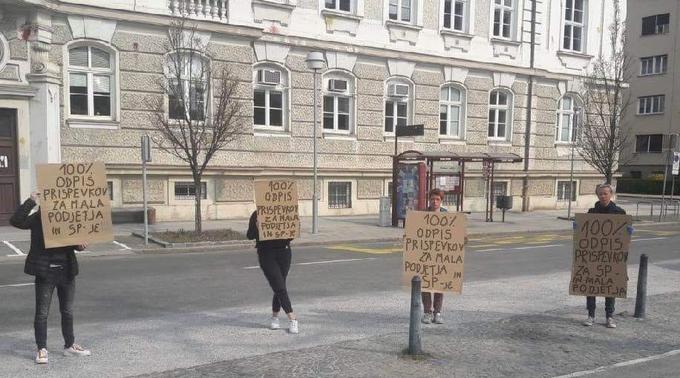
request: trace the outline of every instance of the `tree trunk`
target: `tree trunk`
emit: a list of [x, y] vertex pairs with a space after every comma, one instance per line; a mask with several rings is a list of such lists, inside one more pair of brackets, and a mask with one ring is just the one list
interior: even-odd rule
[[202, 189], [201, 180], [201, 176], [194, 176], [195, 194], [195, 232], [198, 234], [202, 233], [202, 224], [201, 209]]

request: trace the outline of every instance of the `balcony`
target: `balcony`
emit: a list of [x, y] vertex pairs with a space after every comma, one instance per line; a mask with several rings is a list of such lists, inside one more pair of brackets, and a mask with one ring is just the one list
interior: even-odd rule
[[168, 0], [168, 7], [173, 16], [182, 17], [187, 17], [191, 19], [214, 21], [227, 22], [227, 0]]

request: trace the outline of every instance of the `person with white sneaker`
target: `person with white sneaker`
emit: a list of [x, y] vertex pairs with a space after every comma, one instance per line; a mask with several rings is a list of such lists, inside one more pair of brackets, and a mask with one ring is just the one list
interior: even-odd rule
[[[598, 197], [598, 202], [595, 203], [594, 207], [588, 210], [588, 213], [607, 214], [626, 214], [625, 210], [616, 205], [611, 199], [614, 190], [610, 184], [598, 184], [595, 191]], [[605, 297], [605, 306], [606, 322], [605, 324], [607, 328], [617, 328], [613, 316], [615, 309], [615, 297]], [[586, 296], [587, 301], [586, 302], [588, 314], [587, 318], [583, 323], [584, 326], [591, 326], [595, 323], [596, 296]], [[633, 228], [629, 226], [627, 230], [629, 234], [633, 234]], [[578, 226], [574, 223], [574, 229], [577, 229]]]
[[270, 329], [275, 330], [280, 329], [279, 313], [282, 308], [287, 315], [289, 322], [288, 333], [295, 334], [299, 333], [298, 321], [295, 316], [287, 290], [286, 285], [286, 279], [291, 265], [292, 255], [290, 244], [291, 239], [280, 239], [261, 241], [259, 239], [259, 233], [257, 225], [257, 210], [251, 214], [247, 235], [248, 239], [256, 241], [256, 247], [258, 255], [258, 262], [270, 286], [274, 292], [272, 302], [272, 313]]
[[64, 339], [64, 355], [71, 356], [89, 356], [90, 352], [74, 342], [73, 319], [73, 307], [75, 291], [75, 278], [78, 273], [78, 265], [74, 249], [83, 250], [87, 247], [86, 243], [75, 246], [52, 248], [45, 248], [40, 209], [33, 213], [30, 213], [37, 204], [39, 193], [35, 192], [16, 210], [9, 223], [18, 228], [32, 231], [30, 249], [25, 261], [24, 272], [35, 277], [36, 308], [34, 322], [35, 339], [37, 346], [35, 362], [39, 364], [48, 364], [47, 337], [47, 319], [53, 293], [56, 287], [60, 307], [62, 332]]
[[[425, 324], [443, 324], [443, 318], [441, 314], [443, 301], [443, 293], [437, 293], [423, 292], [421, 293], [424, 312], [421, 322]], [[429, 192], [429, 204], [428, 211], [441, 212], [447, 212], [447, 209], [441, 206], [445, 194], [443, 190], [435, 188]], [[432, 297], [434, 297], [434, 304], [433, 302]]]

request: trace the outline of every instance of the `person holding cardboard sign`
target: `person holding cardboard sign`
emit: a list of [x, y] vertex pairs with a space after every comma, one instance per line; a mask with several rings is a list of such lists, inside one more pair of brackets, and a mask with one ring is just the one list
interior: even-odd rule
[[47, 320], [52, 297], [55, 287], [58, 295], [61, 315], [62, 333], [65, 341], [63, 354], [67, 356], [89, 356], [90, 352], [74, 342], [73, 319], [73, 307], [75, 291], [75, 277], [78, 273], [78, 264], [74, 250], [84, 250], [87, 246], [87, 242], [79, 245], [53, 248], [45, 248], [40, 208], [31, 215], [32, 210], [37, 204], [39, 193], [34, 192], [16, 211], [9, 221], [15, 227], [31, 231], [31, 242], [30, 249], [25, 262], [24, 272], [35, 277], [36, 311], [34, 321], [35, 340], [37, 345], [36, 363], [45, 365], [48, 361], [47, 342]]
[[[439, 293], [421, 292], [424, 314], [421, 320], [423, 324], [428, 324], [432, 323], [439, 324], [443, 324], [443, 318], [441, 314], [443, 302], [443, 293]], [[441, 207], [444, 196], [444, 192], [440, 189], [434, 188], [429, 193], [429, 203], [428, 211], [439, 212], [448, 212], [446, 208]], [[434, 295], [434, 304], [432, 299]]]
[[[611, 199], [613, 194], [613, 187], [609, 184], [598, 184], [595, 191], [598, 197], [598, 202], [595, 203], [594, 207], [588, 210], [588, 214], [626, 214], [625, 210], [616, 205]], [[609, 328], [616, 328], [616, 324], [613, 318], [615, 307], [615, 297], [605, 297], [605, 303], [606, 325]], [[587, 318], [583, 323], [584, 326], [592, 326], [595, 320], [596, 300], [596, 296], [586, 296], [586, 302], [588, 314]], [[630, 226], [628, 226], [627, 231], [631, 235], [634, 229]], [[579, 226], [574, 222], [574, 230]]]
[[254, 211], [250, 218], [247, 234], [248, 239], [256, 241], [256, 246], [259, 264], [274, 293], [272, 301], [272, 315], [270, 327], [273, 330], [280, 329], [279, 314], [281, 307], [287, 315], [289, 320], [289, 333], [294, 334], [298, 334], [298, 322], [292, 308], [291, 302], [286, 287], [286, 279], [291, 265], [292, 255], [290, 244], [291, 239], [282, 239], [260, 240], [260, 236], [257, 223], [257, 211]]

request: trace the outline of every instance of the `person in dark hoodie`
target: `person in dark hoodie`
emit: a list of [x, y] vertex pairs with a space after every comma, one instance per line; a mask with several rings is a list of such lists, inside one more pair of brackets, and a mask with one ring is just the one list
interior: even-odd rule
[[280, 239], [261, 241], [259, 239], [259, 233], [257, 225], [257, 211], [254, 211], [250, 218], [247, 234], [248, 239], [256, 241], [256, 246], [259, 264], [274, 293], [272, 301], [272, 315], [270, 327], [273, 330], [280, 329], [279, 314], [281, 307], [287, 315], [289, 322], [289, 333], [294, 334], [298, 334], [298, 321], [295, 316], [287, 290], [286, 285], [286, 279], [291, 265], [292, 255], [290, 244], [291, 239]]
[[34, 329], [37, 348], [35, 363], [44, 364], [48, 363], [47, 338], [47, 320], [52, 297], [55, 287], [58, 295], [61, 316], [61, 326], [65, 344], [63, 352], [65, 356], [89, 356], [90, 352], [74, 342], [73, 319], [73, 307], [75, 291], [75, 278], [78, 273], [78, 265], [74, 250], [83, 250], [87, 247], [86, 243], [74, 246], [51, 248], [45, 248], [40, 210], [31, 214], [40, 193], [34, 192], [16, 211], [10, 219], [10, 224], [18, 228], [32, 231], [30, 249], [25, 262], [24, 272], [35, 277], [36, 310], [34, 320]]
[[[596, 188], [596, 193], [598, 197], [599, 201], [595, 203], [594, 207], [589, 209], [587, 213], [604, 214], [627, 214], [624, 210], [618, 206], [611, 200], [613, 193], [613, 187], [609, 184], [599, 184]], [[616, 328], [613, 316], [615, 309], [615, 297], [605, 297], [605, 303], [606, 325], [609, 328]], [[591, 326], [594, 324], [596, 305], [596, 296], [587, 296], [586, 301], [588, 313], [588, 317], [583, 323], [584, 326]], [[632, 235], [633, 230], [629, 225], [627, 231]], [[574, 227], [576, 230], [576, 223]]]

